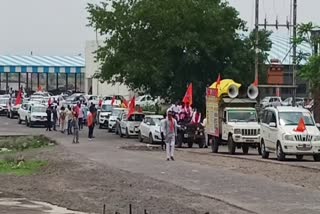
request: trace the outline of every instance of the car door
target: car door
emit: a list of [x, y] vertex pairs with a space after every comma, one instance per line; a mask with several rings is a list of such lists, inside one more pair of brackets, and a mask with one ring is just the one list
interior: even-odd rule
[[120, 124], [120, 128], [122, 133], [125, 133], [126, 131], [127, 124], [128, 122], [127, 118], [127, 114], [123, 114], [122, 117]]
[[263, 139], [266, 146], [268, 143], [268, 127], [267, 116], [269, 111], [268, 110], [264, 110], [262, 117], [261, 123], [260, 123], [261, 139]]
[[[266, 142], [265, 144], [268, 149], [273, 151], [277, 147], [275, 147], [277, 140], [277, 129], [278, 125], [276, 117], [276, 115], [275, 111], [271, 110], [269, 110], [267, 114], [266, 123], [267, 130], [266, 135]], [[276, 125], [276, 127], [272, 127], [271, 128], [270, 123], [275, 123]]]
[[149, 118], [147, 117], [141, 122], [140, 127], [140, 129], [141, 135], [145, 137], [146, 136], [148, 136], [146, 134], [147, 124], [149, 120]]

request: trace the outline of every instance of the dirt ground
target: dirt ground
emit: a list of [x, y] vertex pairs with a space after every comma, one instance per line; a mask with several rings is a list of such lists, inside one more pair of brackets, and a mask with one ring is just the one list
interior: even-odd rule
[[201, 196], [171, 184], [152, 179], [142, 175], [132, 173], [109, 167], [100, 166], [96, 163], [85, 159], [81, 156], [66, 151], [63, 146], [57, 146], [54, 148], [43, 149], [38, 151], [30, 151], [25, 155], [26, 159], [34, 158], [48, 160], [49, 164], [42, 172], [31, 176], [21, 177], [0, 175], [0, 191], [14, 194], [34, 200], [47, 202], [74, 210], [92, 213], [102, 213], [103, 204], [106, 204], [106, 213], [114, 213], [117, 211], [123, 214], [128, 213], [129, 204], [132, 204], [134, 213], [143, 213], [144, 209], [153, 214], [159, 213], [168, 214], [175, 214], [180, 213], [189, 214], [203, 214], [210, 210], [210, 214], [215, 213], [248, 213], [245, 211], [228, 205], [217, 200]]

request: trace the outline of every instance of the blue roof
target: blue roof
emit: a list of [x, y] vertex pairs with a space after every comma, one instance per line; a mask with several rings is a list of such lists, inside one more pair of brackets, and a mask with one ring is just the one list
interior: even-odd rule
[[39, 73], [84, 73], [85, 63], [85, 59], [80, 56], [30, 56], [4, 55], [0, 55], [0, 73], [7, 72], [12, 73], [19, 72], [26, 73], [24, 72]]

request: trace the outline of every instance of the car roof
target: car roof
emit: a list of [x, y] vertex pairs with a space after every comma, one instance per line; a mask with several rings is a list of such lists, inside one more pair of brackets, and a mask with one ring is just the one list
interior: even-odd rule
[[255, 108], [251, 107], [228, 107], [224, 109], [228, 110], [257, 110]]
[[151, 118], [163, 118], [163, 115], [146, 115], [146, 117]]
[[123, 108], [113, 108], [113, 110], [123, 110], [123, 111], [127, 109]]
[[277, 107], [267, 107], [266, 110], [274, 110], [280, 112], [304, 112], [309, 113], [310, 111], [306, 109], [300, 107], [284, 106], [279, 106]]
[[47, 107], [45, 105], [39, 104], [36, 104], [32, 105], [32, 107]]

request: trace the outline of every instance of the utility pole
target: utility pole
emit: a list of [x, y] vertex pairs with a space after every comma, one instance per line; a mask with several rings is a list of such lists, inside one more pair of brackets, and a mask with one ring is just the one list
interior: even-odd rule
[[258, 80], [259, 61], [259, 51], [258, 47], [259, 43], [259, 0], [255, 0], [255, 32], [256, 36], [255, 47], [255, 80]]
[[[292, 69], [293, 75], [293, 79], [292, 83], [294, 87], [293, 90], [293, 98], [292, 103], [294, 107], [296, 103], [296, 73], [297, 55], [297, 46], [295, 42], [293, 44], [293, 65]], [[296, 41], [297, 33], [297, 0], [294, 0], [293, 3], [293, 41]]]

